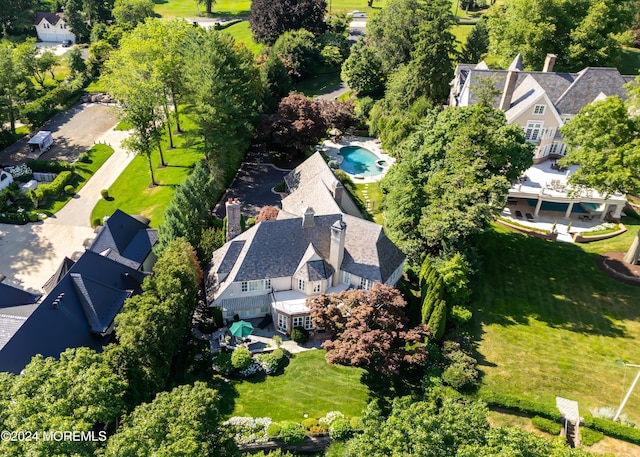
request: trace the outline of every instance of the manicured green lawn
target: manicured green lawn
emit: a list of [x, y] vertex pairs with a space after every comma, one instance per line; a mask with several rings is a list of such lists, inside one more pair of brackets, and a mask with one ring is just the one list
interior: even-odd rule
[[340, 70], [336, 69], [335, 71], [331, 71], [319, 70], [323, 73], [317, 73], [302, 80], [294, 85], [293, 90], [303, 94], [308, 97], [315, 97], [325, 92], [340, 83]]
[[618, 68], [621, 73], [625, 75], [638, 75], [640, 72], [640, 49], [634, 48], [624, 47], [622, 57]]
[[475, 25], [469, 24], [460, 24], [453, 26], [452, 30], [451, 30], [457, 41], [456, 46], [459, 51], [461, 51], [466, 43], [467, 37], [471, 32], [474, 26]]
[[201, 139], [193, 134], [194, 127], [186, 117], [181, 117], [181, 125], [187, 131], [174, 138], [176, 149], [167, 149], [168, 143], [165, 136], [163, 147], [165, 161], [169, 165], [164, 168], [157, 168], [160, 162], [159, 154], [156, 149], [152, 154], [152, 160], [156, 180], [160, 185], [152, 188], [148, 187], [151, 181], [146, 157], [137, 155], [109, 189], [109, 194], [112, 200], [100, 200], [94, 208], [91, 215], [91, 221], [112, 214], [117, 208], [130, 214], [140, 214], [150, 219], [152, 226], [157, 227], [162, 224], [165, 208], [171, 200], [176, 186], [180, 185], [188, 175], [195, 163], [203, 158], [201, 150]]
[[[84, 186], [89, 179], [104, 163], [112, 155], [114, 151], [110, 146], [102, 144], [95, 144], [88, 152], [90, 162], [86, 163], [82, 162], [77, 162], [75, 166], [75, 173], [68, 185], [74, 186], [76, 193]], [[72, 196], [62, 193], [56, 199], [47, 201], [45, 204], [41, 204], [37, 210], [50, 216], [54, 214], [67, 204], [71, 200]]]
[[381, 206], [382, 200], [382, 193], [377, 183], [356, 183], [357, 195], [366, 205], [369, 200], [368, 211], [376, 223], [383, 225], [384, 220], [383, 213]]
[[349, 417], [361, 416], [368, 400], [368, 390], [359, 380], [364, 371], [360, 369], [326, 364], [324, 350], [312, 350], [296, 354], [280, 376], [269, 376], [258, 382], [248, 380], [235, 384], [238, 396], [235, 400], [235, 408], [232, 415], [259, 417], [270, 417], [276, 421], [289, 420], [302, 421], [305, 413], [310, 417], [321, 417], [330, 411], [339, 410]]
[[263, 52], [264, 46], [263, 44], [255, 43], [250, 29], [248, 21], [243, 21], [233, 25], [222, 30], [232, 35], [236, 40], [245, 44], [253, 53], [256, 56], [260, 55]]
[[[594, 264], [599, 253], [627, 249], [640, 226], [640, 221], [624, 218], [629, 232], [616, 238], [586, 245], [548, 242], [496, 227], [482, 238], [480, 248], [484, 272], [475, 285], [475, 319], [480, 367], [484, 374], [482, 388], [554, 404], [555, 395], [577, 400], [582, 411], [588, 411], [595, 407], [608, 406], [616, 408], [635, 371], [629, 370], [623, 389], [624, 369], [615, 363], [617, 359], [640, 364], [638, 346], [640, 339], [640, 288], [626, 286], [603, 275]], [[623, 411], [636, 422], [640, 422], [640, 395], [636, 391]]]

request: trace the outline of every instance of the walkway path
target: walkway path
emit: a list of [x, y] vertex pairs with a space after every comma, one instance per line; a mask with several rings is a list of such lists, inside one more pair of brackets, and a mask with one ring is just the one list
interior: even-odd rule
[[7, 276], [6, 283], [34, 292], [41, 292], [41, 287], [55, 271], [65, 256], [71, 257], [74, 251], [83, 251], [83, 240], [95, 236], [90, 224], [90, 214], [97, 201], [101, 198], [100, 190], [111, 185], [133, 158], [134, 154], [129, 154], [120, 147], [121, 141], [128, 133], [110, 130], [98, 138], [97, 142], [109, 144], [114, 148], [114, 153], [67, 205], [52, 217], [40, 223], [21, 225], [0, 224], [0, 274]]

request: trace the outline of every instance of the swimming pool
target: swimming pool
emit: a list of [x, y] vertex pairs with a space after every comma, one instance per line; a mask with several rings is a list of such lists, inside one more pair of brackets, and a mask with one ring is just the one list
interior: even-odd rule
[[359, 146], [346, 146], [341, 148], [339, 154], [344, 158], [339, 168], [352, 175], [359, 175], [367, 177], [373, 177], [381, 174], [383, 170], [375, 162], [379, 160], [377, 156], [367, 149]]

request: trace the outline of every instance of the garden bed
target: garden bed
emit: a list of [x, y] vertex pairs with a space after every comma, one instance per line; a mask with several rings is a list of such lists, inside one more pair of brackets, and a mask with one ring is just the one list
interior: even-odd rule
[[626, 227], [622, 223], [618, 223], [617, 228], [609, 229], [605, 229], [591, 232], [587, 232], [577, 233], [572, 234], [573, 241], [577, 243], [587, 243], [591, 242], [598, 241], [610, 238], [623, 234], [627, 231]]

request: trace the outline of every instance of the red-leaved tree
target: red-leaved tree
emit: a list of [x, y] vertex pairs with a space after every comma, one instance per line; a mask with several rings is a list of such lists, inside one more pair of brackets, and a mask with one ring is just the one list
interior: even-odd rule
[[427, 327], [423, 325], [408, 329], [408, 319], [405, 313], [406, 303], [398, 290], [386, 285], [376, 283], [371, 290], [351, 290], [336, 294], [322, 294], [306, 300], [315, 324], [326, 329], [334, 334], [334, 338], [322, 344], [327, 351], [326, 358], [328, 363], [360, 367], [373, 370], [386, 374], [398, 374], [403, 365], [425, 364], [428, 354], [426, 345], [429, 334]]

